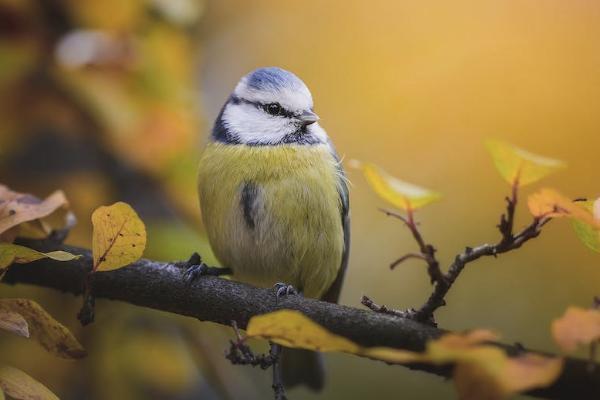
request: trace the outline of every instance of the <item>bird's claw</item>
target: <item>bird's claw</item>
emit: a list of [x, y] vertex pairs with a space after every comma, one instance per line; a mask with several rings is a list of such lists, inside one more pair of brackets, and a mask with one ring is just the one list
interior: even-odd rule
[[292, 295], [297, 295], [298, 291], [291, 285], [284, 283], [279, 282], [274, 285], [274, 288], [276, 292], [276, 299], [277, 301], [281, 298]]
[[189, 284], [199, 277], [207, 274], [208, 267], [202, 260], [201, 256], [196, 252], [194, 252], [187, 261], [181, 266], [186, 269], [183, 275], [185, 281]]
[[183, 276], [187, 283], [192, 283], [196, 279], [201, 276], [208, 274], [208, 266], [202, 261], [198, 264], [189, 266], [184, 273]]

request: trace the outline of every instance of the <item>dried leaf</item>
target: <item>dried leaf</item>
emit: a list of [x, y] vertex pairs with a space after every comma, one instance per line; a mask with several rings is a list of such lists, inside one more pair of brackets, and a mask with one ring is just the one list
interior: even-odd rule
[[31, 338], [36, 340], [49, 352], [63, 358], [81, 358], [87, 355], [82, 346], [68, 329], [49, 315], [38, 303], [28, 299], [18, 299], [4, 298], [0, 300], [0, 310], [14, 312], [19, 314], [27, 321]]
[[45, 258], [50, 258], [59, 261], [69, 261], [81, 257], [80, 255], [76, 255], [63, 251], [55, 251], [44, 253], [22, 246], [9, 243], [0, 243], [0, 270], [9, 266], [13, 263], [27, 263]]
[[0, 389], [11, 398], [18, 400], [59, 400], [58, 397], [42, 384], [22, 371], [13, 367], [7, 366], [0, 366]]
[[108, 271], [123, 267], [139, 259], [143, 254], [146, 243], [146, 232], [144, 224], [133, 209], [127, 204], [120, 201], [110, 206], [103, 206], [96, 209], [92, 215], [93, 233], [93, 245], [94, 271]]
[[[572, 219], [572, 226], [577, 236], [587, 247], [596, 252], [600, 252], [600, 228], [581, 221], [577, 219]], [[594, 201], [579, 202], [580, 206], [590, 211], [596, 224], [600, 224], [600, 198]]]
[[590, 211], [556, 191], [552, 189], [544, 188], [528, 197], [528, 207], [532, 215], [539, 218], [546, 217], [554, 218], [559, 217], [568, 217], [576, 219], [592, 226], [600, 227], [600, 223], [597, 222]]
[[361, 169], [368, 183], [378, 196], [396, 207], [405, 210], [416, 210], [442, 198], [440, 194], [436, 192], [402, 181], [390, 175], [382, 169], [374, 164], [361, 162], [356, 160], [352, 160], [351, 166]]
[[8, 310], [0, 309], [0, 329], [7, 330], [20, 336], [29, 338], [29, 333], [27, 321], [18, 313]]
[[569, 307], [564, 315], [560, 318], [553, 321], [551, 329], [554, 339], [563, 351], [568, 352], [572, 352], [580, 345], [588, 345], [595, 341], [600, 340], [600, 311], [591, 309], [588, 310], [576, 307]]
[[5, 400], [5, 398], [3, 390], [0, 388], [0, 400]]
[[4, 233], [10, 229], [20, 224], [46, 217], [62, 207], [68, 206], [67, 199], [62, 191], [56, 191], [49, 196], [43, 201], [31, 195], [14, 192], [9, 189], [4, 185], [0, 185], [0, 234]]
[[517, 184], [523, 186], [533, 183], [556, 171], [566, 167], [566, 163], [562, 161], [534, 154], [508, 143], [496, 140], [487, 140], [486, 146], [492, 157], [496, 167], [503, 178], [511, 185]]

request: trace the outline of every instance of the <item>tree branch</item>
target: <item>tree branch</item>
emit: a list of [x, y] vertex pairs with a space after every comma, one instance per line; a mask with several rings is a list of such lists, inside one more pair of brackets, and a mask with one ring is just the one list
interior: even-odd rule
[[[188, 285], [183, 278], [184, 269], [170, 264], [142, 259], [128, 267], [109, 272], [93, 273], [90, 284], [95, 297], [122, 301], [132, 304], [192, 317], [229, 326], [233, 320], [243, 330], [251, 317], [281, 309], [297, 310], [334, 333], [354, 341], [363, 346], [385, 346], [421, 352], [429, 340], [439, 337], [445, 331], [410, 319], [304, 298], [300, 296], [288, 296], [276, 302], [273, 290], [256, 288], [232, 281], [213, 277], [202, 277]], [[81, 259], [65, 262], [46, 259], [27, 264], [18, 264], [11, 266], [3, 279], [3, 283], [25, 283], [52, 288], [78, 295], [82, 293], [82, 283], [92, 267], [92, 258], [89, 250], [65, 245], [50, 244], [42, 241], [21, 241], [22, 244], [40, 251], [63, 250], [82, 255]], [[527, 394], [548, 398], [600, 398], [600, 365], [590, 372], [589, 361], [567, 358], [560, 378], [550, 387], [532, 391]], [[406, 367], [447, 377], [451, 376], [451, 368], [417, 364]], [[510, 354], [520, 354], [523, 350], [521, 346], [498, 344]], [[101, 307], [97, 312], [102, 313]]]

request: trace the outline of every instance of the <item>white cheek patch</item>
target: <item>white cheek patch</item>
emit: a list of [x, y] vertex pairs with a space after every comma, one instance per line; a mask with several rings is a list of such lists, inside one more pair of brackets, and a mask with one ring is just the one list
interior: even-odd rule
[[232, 134], [239, 138], [242, 143], [278, 143], [283, 137], [296, 131], [297, 127], [286, 118], [271, 116], [251, 104], [242, 103], [238, 104], [232, 104], [228, 104], [223, 113], [223, 122]]
[[333, 151], [333, 149], [330, 144], [329, 141], [326, 131], [317, 123], [312, 124], [308, 126], [308, 131], [309, 131], [311, 135], [315, 136], [321, 143], [327, 143], [331, 150]]

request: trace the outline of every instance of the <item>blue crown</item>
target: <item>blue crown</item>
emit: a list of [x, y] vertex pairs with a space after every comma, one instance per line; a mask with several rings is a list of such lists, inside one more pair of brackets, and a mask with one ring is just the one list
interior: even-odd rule
[[248, 87], [257, 90], [277, 90], [283, 88], [296, 88], [304, 86], [304, 84], [297, 76], [290, 72], [277, 67], [258, 68], [247, 75], [247, 83]]

